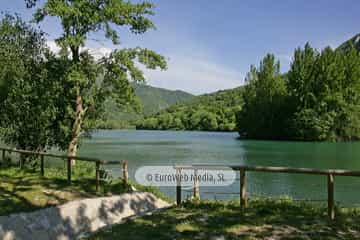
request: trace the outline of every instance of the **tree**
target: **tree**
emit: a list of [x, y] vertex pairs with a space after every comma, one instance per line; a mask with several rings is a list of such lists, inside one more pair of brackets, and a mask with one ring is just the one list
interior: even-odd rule
[[[59, 107], [63, 114], [59, 135], [56, 139], [60, 148], [67, 149], [69, 157], [76, 156], [80, 135], [90, 131], [96, 124], [96, 120], [100, 118], [104, 104], [107, 98], [113, 98], [119, 107], [131, 106], [133, 102], [134, 91], [129, 81], [141, 82], [145, 80], [143, 73], [137, 66], [135, 62], [139, 62], [151, 69], [166, 69], [166, 62], [164, 57], [148, 49], [137, 48], [117, 49], [112, 52], [109, 57], [103, 57], [100, 61], [96, 61], [87, 51], [83, 49], [90, 33], [103, 32], [106, 38], [111, 40], [114, 45], [119, 45], [119, 36], [115, 27], [129, 27], [131, 34], [141, 34], [156, 27], [148, 17], [153, 14], [154, 4], [146, 2], [134, 3], [117, 0], [76, 0], [47, 0], [34, 14], [35, 21], [39, 23], [47, 17], [55, 17], [60, 20], [63, 31], [60, 37], [55, 42], [61, 47], [60, 58], [70, 63], [66, 71], [63, 89], [66, 89], [63, 101]], [[35, 7], [39, 2], [35, 0], [25, 0], [28, 7]]]
[[294, 59], [288, 74], [287, 87], [290, 97], [293, 101], [290, 133], [292, 134], [291, 138], [306, 140], [352, 140], [359, 139], [360, 128], [358, 123], [360, 119], [360, 105], [359, 98], [360, 90], [359, 86], [360, 82], [360, 61], [359, 54], [353, 46], [347, 46], [346, 51], [341, 48], [335, 51], [328, 47], [319, 53], [307, 43], [303, 49], [296, 49], [294, 55]]
[[171, 128], [175, 130], [183, 130], [184, 128], [184, 126], [180, 118], [174, 118], [173, 124], [172, 124]]
[[349, 44], [346, 50], [347, 51], [337, 50], [336, 53], [339, 56], [338, 62], [343, 67], [343, 71], [344, 76], [340, 83], [341, 85], [341, 94], [342, 98], [338, 105], [342, 106], [337, 115], [334, 128], [338, 137], [339, 137], [343, 140], [356, 140], [360, 139], [360, 71], [360, 56], [358, 52], [353, 44]]
[[343, 95], [343, 84], [345, 80], [345, 75], [344, 54], [338, 51], [334, 51], [328, 47], [319, 54], [307, 43], [304, 49], [296, 49], [294, 56], [294, 60], [288, 75], [288, 89], [295, 103], [295, 107], [292, 121], [293, 133], [295, 138], [310, 140], [318, 140], [335, 139], [340, 135], [339, 132], [343, 124], [336, 126], [340, 115], [346, 105]]
[[314, 104], [315, 100], [312, 94], [312, 84], [314, 80], [315, 66], [319, 54], [316, 50], [311, 47], [307, 42], [303, 50], [301, 48], [297, 48], [294, 53], [294, 57], [287, 75], [287, 79], [286, 83], [289, 94], [292, 101], [297, 107], [304, 108], [310, 107]]
[[282, 138], [284, 133], [284, 124], [283, 109], [284, 99], [286, 95], [286, 90], [285, 83], [280, 73], [280, 65], [278, 61], [276, 61], [274, 55], [268, 54], [262, 60], [258, 70], [255, 66], [251, 66], [246, 78], [246, 85], [243, 98], [244, 102], [244, 105], [242, 109], [237, 115], [237, 125], [241, 137], [260, 138], [268, 138], [272, 139]]
[[[143, 129], [148, 124], [145, 124], [148, 119], [156, 118], [159, 122], [153, 129], [178, 129], [176, 130], [184, 129], [189, 130], [228, 131], [234, 131], [236, 125], [235, 112], [241, 110], [243, 87], [238, 87], [238, 88], [219, 91], [214, 93], [201, 95], [183, 103], [179, 103], [156, 114], [145, 118], [137, 123], [137, 128]], [[169, 113], [173, 118], [172, 124], [165, 126], [159, 124], [161, 119]]]
[[216, 119], [216, 115], [210, 112], [205, 112], [203, 116], [202, 115], [201, 124], [201, 130], [213, 130], [213, 131], [218, 129], [218, 124]]
[[53, 145], [53, 137], [57, 123], [56, 119], [58, 114], [55, 103], [59, 96], [58, 93], [61, 87], [53, 77], [60, 72], [52, 72], [49, 66], [53, 64], [54, 58], [46, 47], [43, 32], [35, 29], [23, 21], [17, 16], [12, 16], [6, 13], [0, 23], [0, 122], [0, 131], [2, 140], [7, 144], [22, 149], [37, 151], [45, 150], [45, 148]]
[[191, 114], [189, 121], [191, 131], [192, 130], [201, 130], [201, 122], [202, 118], [206, 112], [204, 110], [200, 109], [195, 112]]
[[169, 129], [173, 122], [173, 116], [171, 114], [167, 113], [160, 115], [158, 121], [158, 125], [159, 123], [160, 128], [164, 130]]

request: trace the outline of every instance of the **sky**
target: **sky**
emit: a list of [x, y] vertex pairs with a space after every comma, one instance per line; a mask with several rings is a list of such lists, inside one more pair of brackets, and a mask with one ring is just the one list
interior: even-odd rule
[[[236, 87], [244, 84], [244, 78], [251, 64], [258, 65], [263, 56], [267, 53], [273, 53], [280, 62], [282, 72], [288, 71], [294, 49], [303, 46], [308, 42], [314, 47], [321, 49], [327, 46], [335, 47], [360, 32], [359, 24], [360, 20], [360, 0], [224, 0], [220, 1], [202, 0], [152, 0], [155, 5], [155, 16], [151, 17], [157, 28], [142, 35], [133, 35], [125, 28], [119, 30], [121, 45], [114, 46], [99, 33], [91, 35], [86, 47], [90, 49], [95, 55], [105, 54], [116, 48], [141, 46], [152, 49], [165, 56], [168, 62], [168, 69], [164, 71], [144, 70], [148, 85], [175, 90], [182, 90], [195, 94], [201, 94]], [[26, 9], [23, 0], [1, 0], [0, 11], [18, 12], [25, 20], [31, 20], [32, 10]], [[40, 26], [47, 34], [48, 44], [52, 49], [57, 50], [54, 41], [61, 32], [61, 27], [57, 19], [48, 18]]]

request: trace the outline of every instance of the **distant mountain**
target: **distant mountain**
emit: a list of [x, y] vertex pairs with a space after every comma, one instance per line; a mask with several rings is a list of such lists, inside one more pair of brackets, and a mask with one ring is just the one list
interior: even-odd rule
[[339, 49], [345, 51], [351, 46], [352, 43], [359, 52], [360, 52], [360, 33], [358, 34], [357, 34], [350, 39], [341, 44], [337, 49]]
[[143, 112], [145, 116], [156, 113], [173, 105], [179, 103], [187, 101], [193, 99], [195, 96], [189, 93], [179, 90], [170, 90], [162, 88], [153, 87], [148, 85], [138, 84], [134, 84], [135, 93], [141, 101], [143, 106]]
[[[107, 111], [109, 116], [107, 126], [113, 128], [123, 128], [134, 127], [134, 123], [138, 129], [160, 129], [165, 130], [169, 129], [178, 130], [203, 130], [226, 131], [234, 131], [236, 126], [235, 121], [235, 112], [240, 110], [243, 103], [242, 96], [244, 88], [240, 87], [232, 89], [218, 91], [213, 93], [196, 96], [183, 91], [175, 91], [144, 85], [135, 84], [134, 87], [136, 93], [143, 105], [143, 110], [142, 114], [118, 112], [110, 103]], [[345, 51], [353, 44], [360, 53], [360, 33], [340, 45], [337, 49]]]
[[243, 87], [236, 87], [238, 88], [218, 91], [214, 93], [201, 95], [196, 97], [189, 101], [174, 105], [156, 114], [147, 117], [137, 123], [137, 129], [182, 130], [196, 130], [219, 131], [234, 131], [236, 126], [235, 121], [235, 113], [240, 110], [243, 102], [242, 97]]
[[110, 101], [106, 104], [105, 121], [99, 124], [98, 128], [109, 128], [113, 129], [130, 128], [135, 128], [134, 121], [138, 121], [148, 115], [154, 114], [175, 104], [176, 104], [188, 101], [194, 98], [195, 96], [189, 93], [183, 91], [177, 90], [170, 90], [162, 88], [153, 87], [148, 85], [140, 84], [133, 84], [136, 96], [138, 97], [142, 106], [142, 110], [138, 113], [132, 112], [123, 112], [118, 110], [114, 103]]

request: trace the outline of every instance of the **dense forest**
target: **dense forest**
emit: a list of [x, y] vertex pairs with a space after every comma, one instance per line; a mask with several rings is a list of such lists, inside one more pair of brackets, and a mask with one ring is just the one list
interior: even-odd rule
[[166, 109], [137, 121], [137, 129], [232, 131], [237, 130], [242, 138], [261, 139], [317, 140], [342, 141], [358, 140], [360, 136], [360, 58], [359, 54], [360, 44], [360, 36], [356, 35], [334, 50], [329, 47], [319, 51], [307, 44], [302, 48], [295, 49], [289, 72], [280, 73], [280, 64], [272, 54], [267, 54], [263, 59], [258, 67], [251, 66], [245, 80], [245, 86], [237, 88], [199, 96], [185, 103], [179, 103]]
[[144, 84], [132, 83], [132, 87], [134, 88], [134, 92], [136, 96], [138, 107], [135, 109], [119, 109], [114, 102], [110, 100], [106, 102], [105, 107], [105, 111], [102, 120], [98, 122], [97, 128], [104, 129], [128, 129], [135, 128], [135, 123], [140, 120], [147, 116], [154, 114], [175, 104], [179, 103], [183, 103], [188, 101], [194, 98], [195, 96], [189, 93], [183, 91], [177, 90], [171, 90], [149, 86]]
[[335, 50], [328, 47], [319, 52], [307, 43], [303, 49], [299, 48], [295, 50], [289, 72], [285, 75], [280, 75], [280, 65], [273, 55], [269, 54], [262, 60], [259, 67], [252, 66], [246, 78], [246, 84], [243, 96], [244, 104], [242, 110], [237, 113], [237, 126], [241, 137], [247, 138], [264, 139], [322, 140], [339, 141], [356, 140], [360, 139], [360, 56], [353, 44], [348, 43]]
[[167, 109], [138, 121], [136, 128], [138, 129], [181, 130], [197, 130], [220, 131], [234, 131], [236, 127], [236, 112], [241, 109], [243, 87], [233, 89], [220, 91], [214, 93], [201, 95], [188, 102], [177, 104]]

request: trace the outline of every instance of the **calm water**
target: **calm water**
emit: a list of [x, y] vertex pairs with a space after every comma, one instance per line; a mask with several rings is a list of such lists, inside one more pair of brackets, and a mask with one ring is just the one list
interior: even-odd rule
[[[129, 172], [132, 179], [137, 168], [144, 165], [168, 165], [184, 163], [237, 164], [316, 168], [331, 168], [360, 170], [360, 142], [354, 143], [336, 143], [290, 142], [237, 140], [237, 133], [197, 132], [153, 131], [116, 131], [99, 131], [94, 134], [92, 139], [86, 140], [81, 148], [80, 155], [96, 157], [108, 160], [120, 160], [127, 159], [129, 163]], [[268, 173], [248, 173], [247, 190], [251, 195], [259, 195], [272, 196], [287, 195], [297, 199], [325, 200], [327, 196], [326, 187], [327, 176], [320, 176]], [[360, 178], [339, 176], [335, 178], [335, 199], [345, 205], [360, 205]], [[200, 188], [202, 198], [221, 199], [238, 198], [238, 194], [224, 196], [224, 192], [239, 193], [239, 181], [230, 186], [219, 189], [214, 187]], [[174, 188], [164, 187], [160, 189], [171, 197], [175, 196]], [[113, 175], [120, 175], [120, 166], [108, 166], [112, 169]], [[190, 193], [184, 192], [182, 195], [186, 196]]]

